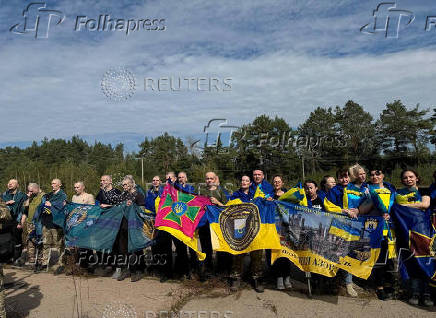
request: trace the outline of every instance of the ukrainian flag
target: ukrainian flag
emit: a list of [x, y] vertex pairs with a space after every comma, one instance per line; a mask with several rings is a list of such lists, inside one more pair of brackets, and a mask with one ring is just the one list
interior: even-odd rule
[[278, 200], [282, 201], [291, 202], [291, 203], [303, 206], [308, 206], [308, 203], [304, 188], [300, 182], [294, 187], [289, 190], [281, 196], [280, 196]]
[[360, 237], [360, 230], [352, 227], [352, 226], [342, 222], [336, 219], [332, 219], [331, 225], [329, 230], [329, 234], [331, 234], [341, 238], [345, 240], [346, 241], [359, 241]]
[[275, 212], [276, 206], [275, 202], [266, 200], [261, 198], [256, 198], [252, 203], [234, 204], [227, 206], [219, 206], [211, 205], [207, 206], [207, 217], [210, 225], [212, 246], [215, 251], [227, 252], [235, 255], [247, 253], [255, 250], [270, 249], [281, 249], [280, 241], [275, 224]]
[[405, 188], [398, 190], [395, 197], [395, 203], [401, 205], [405, 205], [413, 203], [417, 203], [422, 201], [421, 195], [419, 193], [417, 189], [411, 190], [408, 188]]

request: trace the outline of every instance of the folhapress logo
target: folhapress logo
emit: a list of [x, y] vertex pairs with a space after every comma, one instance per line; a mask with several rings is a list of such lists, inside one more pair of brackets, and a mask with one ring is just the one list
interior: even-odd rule
[[35, 3], [31, 3], [24, 9], [22, 14], [24, 18], [24, 22], [13, 25], [10, 29], [10, 33], [11, 32], [18, 34], [34, 33], [35, 38], [48, 38], [48, 34], [52, 20], [56, 21], [55, 26], [63, 22], [65, 18], [65, 16], [61, 11], [48, 9], [46, 3], [42, 2]]
[[[120, 31], [128, 35], [135, 31], [145, 30], [146, 31], [162, 31], [166, 30], [165, 19], [161, 18], [144, 18], [140, 19], [134, 18], [129, 19], [121, 18], [112, 18], [110, 14], [102, 14], [95, 18], [90, 18], [85, 15], [80, 15], [75, 18], [74, 31], [85, 31], [90, 32], [101, 31]], [[9, 30], [14, 33], [19, 34], [34, 33], [35, 38], [48, 38], [49, 30], [51, 26], [60, 24], [64, 21], [66, 17], [61, 11], [48, 9], [46, 2], [32, 2], [24, 9], [22, 14], [24, 18], [23, 22], [13, 25]]]

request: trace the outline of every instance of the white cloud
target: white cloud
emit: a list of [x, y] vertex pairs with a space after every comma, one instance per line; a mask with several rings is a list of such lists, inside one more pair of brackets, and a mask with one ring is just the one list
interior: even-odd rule
[[[123, 33], [89, 34], [72, 31], [73, 19], [69, 19], [61, 28], [51, 30], [53, 36], [46, 40], [35, 40], [27, 37], [7, 35], [7, 41], [0, 51], [2, 92], [0, 96], [2, 132], [0, 142], [70, 136], [74, 134], [91, 135], [113, 132], [132, 132], [155, 136], [164, 131], [187, 135], [200, 134], [204, 126], [211, 118], [226, 118], [237, 124], [250, 122], [260, 114], [283, 117], [294, 127], [301, 123], [315, 107], [342, 105], [350, 98], [359, 103], [376, 116], [387, 103], [399, 98], [407, 105], [433, 106], [435, 81], [433, 74], [436, 64], [436, 52], [427, 37], [423, 46], [409, 44], [414, 35], [388, 42], [382, 37], [366, 37], [358, 32], [360, 25], [369, 21], [376, 4], [353, 6], [353, 0], [334, 3], [315, 1], [277, 1], [272, 5], [260, 0], [240, 3], [230, 1], [208, 3], [203, 1], [179, 2], [149, 2], [143, 7], [114, 8], [113, 16], [126, 17], [165, 17], [168, 29], [163, 32], [138, 32], [127, 37]], [[232, 92], [143, 92], [143, 77], [209, 76], [232, 78]], [[134, 97], [124, 103], [107, 102], [100, 89], [100, 81], [105, 71], [114, 66], [125, 66], [135, 73], [138, 87]], [[90, 8], [88, 3], [64, 2], [56, 5], [67, 13], [97, 15], [103, 4]], [[18, 17], [22, 9], [17, 7]], [[9, 16], [13, 10], [7, 9]]]

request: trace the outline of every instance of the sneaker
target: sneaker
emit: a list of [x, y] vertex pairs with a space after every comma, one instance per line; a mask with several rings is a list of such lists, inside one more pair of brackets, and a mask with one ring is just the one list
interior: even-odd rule
[[409, 304], [416, 306], [419, 304], [419, 295], [417, 294], [413, 294], [411, 298], [410, 298], [408, 302], [409, 302]]
[[276, 289], [280, 290], [284, 290], [285, 288], [283, 277], [278, 277], [277, 280]]
[[424, 294], [423, 299], [423, 305], [426, 307], [430, 307], [434, 306], [434, 303], [429, 294]]
[[286, 289], [290, 289], [292, 288], [292, 284], [290, 280], [290, 276], [286, 276], [288, 277], [285, 277], [284, 284]]
[[136, 271], [136, 272], [131, 274], [131, 282], [135, 282], [140, 280], [142, 277], [142, 273], [140, 271]]
[[121, 275], [116, 279], [119, 281], [121, 281], [128, 277], [130, 274], [130, 272], [126, 269], [122, 270], [121, 271]]
[[351, 297], [357, 297], [358, 295], [358, 294], [353, 287], [353, 284], [347, 284], [346, 287], [347, 294]]
[[264, 287], [260, 279], [254, 279], [254, 287], [255, 291], [259, 293], [263, 293], [264, 291]]
[[118, 279], [121, 275], [121, 268], [118, 268], [118, 266], [112, 276], [112, 279]]
[[235, 278], [237, 279], [233, 279], [231, 285], [230, 290], [233, 292], [237, 292], [239, 290], [241, 281], [240, 278]]

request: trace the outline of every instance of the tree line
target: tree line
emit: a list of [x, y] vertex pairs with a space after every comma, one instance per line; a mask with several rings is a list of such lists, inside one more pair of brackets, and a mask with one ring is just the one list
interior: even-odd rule
[[269, 178], [277, 174], [285, 176], [289, 184], [305, 178], [319, 180], [324, 174], [333, 174], [338, 167], [348, 166], [357, 162], [367, 167], [381, 166], [391, 181], [398, 184], [400, 170], [405, 167], [415, 167], [422, 175], [424, 184], [431, 183], [431, 175], [436, 166], [436, 129], [436, 109], [423, 109], [418, 105], [409, 109], [399, 100], [388, 103], [376, 119], [360, 105], [350, 100], [342, 107], [317, 107], [299, 127], [293, 128], [284, 119], [277, 116], [273, 119], [263, 114], [232, 132], [230, 142], [225, 144], [219, 134], [213, 146], [195, 144], [165, 133], [155, 138], [145, 137], [137, 153], [125, 153], [123, 143], [114, 146], [96, 142], [92, 145], [75, 136], [70, 140], [46, 138], [39, 143], [35, 141], [28, 148], [8, 147], [0, 150], [0, 182], [4, 186], [9, 178], [17, 178], [22, 186], [30, 182], [38, 182], [48, 192], [51, 179], [56, 177], [61, 179], [68, 194], [72, 194], [74, 181], [80, 180], [85, 182], [90, 193], [97, 193], [99, 186], [99, 177], [103, 174], [112, 174], [116, 184], [125, 174], [132, 174], [137, 182], [142, 185], [142, 175], [147, 183], [155, 175], [163, 176], [166, 171], [187, 171], [190, 182], [203, 182], [205, 171], [218, 171], [222, 183], [229, 182], [236, 188], [240, 176], [249, 173], [256, 168], [263, 169]]

